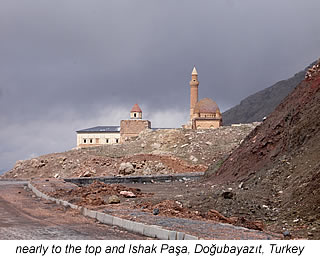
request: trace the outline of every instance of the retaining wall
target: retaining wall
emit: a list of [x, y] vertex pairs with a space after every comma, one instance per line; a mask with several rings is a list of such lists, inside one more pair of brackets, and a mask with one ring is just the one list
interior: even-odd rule
[[98, 181], [103, 182], [108, 184], [119, 183], [145, 183], [173, 181], [191, 179], [197, 179], [203, 176], [205, 174], [202, 172], [199, 172], [195, 173], [187, 173], [181, 174], [165, 175], [161, 175], [139, 176], [133, 176], [121, 177], [117, 176], [113, 177], [92, 177], [84, 178], [86, 177], [80, 178], [65, 178], [64, 180], [67, 182], [71, 182], [75, 184], [82, 185], [87, 185], [93, 183], [94, 181]]

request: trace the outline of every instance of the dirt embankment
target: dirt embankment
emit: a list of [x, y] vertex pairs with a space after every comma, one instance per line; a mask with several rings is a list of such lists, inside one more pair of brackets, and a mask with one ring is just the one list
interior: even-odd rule
[[29, 178], [33, 177], [52, 178], [110, 176], [117, 175], [139, 175], [162, 174], [205, 171], [208, 165], [213, 161], [217, 162], [222, 160], [231, 153], [257, 124], [249, 124], [231, 127], [222, 127], [218, 129], [196, 130], [172, 129], [142, 132], [136, 139], [122, 144], [102, 146], [69, 151], [64, 153], [49, 154], [25, 161], [18, 161], [12, 170], [4, 174], [3, 178]]
[[[264, 226], [262, 221], [253, 221], [243, 217], [226, 217], [212, 208], [202, 208], [195, 204], [194, 198], [199, 199], [197, 190], [199, 190], [199, 183], [190, 180], [182, 181], [176, 181], [172, 183], [162, 183], [144, 184], [142, 183], [122, 185], [118, 184], [106, 184], [98, 181], [86, 186], [77, 186], [73, 184], [54, 179], [36, 179], [32, 182], [36, 187], [50, 196], [68, 201], [79, 206], [84, 206], [93, 209], [117, 213], [124, 211], [129, 212], [137, 211], [149, 213], [150, 215], [171, 217], [186, 218], [197, 220], [219, 222], [226, 223], [258, 230], [264, 230]], [[125, 214], [122, 217], [131, 217]]]
[[248, 135], [244, 141], [228, 158], [222, 165], [211, 164], [207, 172], [207, 182], [218, 187], [222, 185], [231, 189], [232, 197], [227, 208], [224, 202], [217, 200], [214, 205], [217, 210], [233, 215], [241, 214], [261, 218], [276, 229], [283, 229], [299, 236], [314, 238], [320, 238], [320, 122], [320, 64], [318, 63], [310, 74], [276, 109], [264, 122]]

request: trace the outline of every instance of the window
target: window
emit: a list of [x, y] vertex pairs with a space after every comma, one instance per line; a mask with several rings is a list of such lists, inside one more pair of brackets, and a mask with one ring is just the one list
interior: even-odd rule
[[93, 143], [93, 139], [90, 139], [90, 143]]
[[109, 139], [107, 137], [106, 139], [106, 143], [109, 143]]
[[83, 143], [87, 143], [87, 140], [85, 139], [83, 139]]
[[119, 139], [117, 137], [115, 140], [116, 143], [119, 143]]
[[137, 117], [136, 114], [137, 113], [134, 113], [134, 117]]

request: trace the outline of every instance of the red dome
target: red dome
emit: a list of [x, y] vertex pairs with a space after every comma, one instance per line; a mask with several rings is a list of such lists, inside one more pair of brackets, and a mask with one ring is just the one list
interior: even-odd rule
[[220, 112], [218, 105], [212, 99], [208, 98], [205, 98], [197, 102], [195, 106], [194, 113], [215, 113]]
[[138, 112], [142, 113], [142, 111], [138, 104], [136, 104], [132, 107], [131, 112]]

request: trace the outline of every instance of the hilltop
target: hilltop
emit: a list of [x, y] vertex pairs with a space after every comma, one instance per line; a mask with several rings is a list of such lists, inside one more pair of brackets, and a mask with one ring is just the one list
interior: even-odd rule
[[93, 177], [123, 175], [139, 175], [162, 174], [192, 172], [201, 172], [205, 171], [210, 163], [215, 162], [220, 162], [226, 158], [256, 126], [257, 123], [231, 127], [227, 126], [216, 129], [197, 130], [177, 129], [162, 129], [154, 131], [148, 130], [142, 133], [136, 138], [122, 144], [108, 145], [76, 149], [62, 153], [54, 153], [23, 161], [19, 161], [15, 164], [14, 168], [3, 175], [3, 178], [30, 178], [37, 177], [44, 178], [53, 177], [57, 178], [78, 177]]

